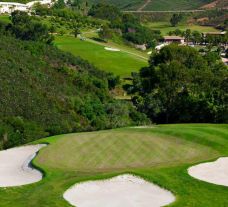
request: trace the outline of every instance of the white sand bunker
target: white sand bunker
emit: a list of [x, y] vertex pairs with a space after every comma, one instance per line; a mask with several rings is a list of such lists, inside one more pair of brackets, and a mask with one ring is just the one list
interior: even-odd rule
[[0, 151], [0, 187], [6, 187], [19, 186], [36, 182], [40, 181], [42, 178], [42, 173], [39, 171], [31, 167], [30, 164], [31, 161], [39, 150], [46, 145], [42, 144], [38, 144], [40, 145], [35, 145], [19, 147], [6, 150], [2, 151]]
[[203, 163], [189, 168], [188, 171], [189, 175], [197, 179], [211, 183], [219, 185], [228, 186], [228, 157], [224, 158], [220, 158], [217, 160], [213, 162]]
[[146, 125], [144, 126], [135, 126], [130, 128], [134, 128], [143, 129], [150, 128], [155, 128], [155, 126], [153, 125]]
[[115, 48], [105, 47], [105, 50], [116, 52], [119, 52], [120, 50]]
[[126, 174], [115, 177], [111, 179], [100, 181], [90, 181], [82, 183], [77, 184], [72, 187], [64, 193], [64, 197], [68, 202], [74, 206], [81, 207], [144, 207], [160, 207], [172, 203], [175, 199], [172, 193], [142, 179], [132, 175]]

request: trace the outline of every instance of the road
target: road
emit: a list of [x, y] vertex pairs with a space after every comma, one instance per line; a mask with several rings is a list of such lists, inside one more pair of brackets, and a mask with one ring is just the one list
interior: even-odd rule
[[127, 13], [190, 13], [203, 12], [208, 10], [179, 10], [173, 11], [175, 10], [170, 11], [172, 10], [160, 11], [148, 11], [136, 10], [126, 11], [126, 10], [122, 12]]

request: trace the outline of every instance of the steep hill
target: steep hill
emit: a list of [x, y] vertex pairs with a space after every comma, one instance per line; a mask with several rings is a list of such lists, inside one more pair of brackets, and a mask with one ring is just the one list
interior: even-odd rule
[[198, 9], [202, 6], [211, 2], [213, 1], [211, 0], [174, 0], [151, 0], [151, 2], [143, 9], [146, 10], [160, 11], [173, 10], [187, 10]]
[[222, 8], [226, 9], [224, 8], [228, 9], [228, 0], [216, 0], [208, 4], [202, 6], [203, 9], [208, 9], [218, 8]]
[[128, 104], [114, 100], [109, 94], [108, 86], [111, 80], [107, 74], [98, 70], [87, 62], [78, 57], [63, 52], [54, 47], [40, 43], [21, 41], [10, 37], [0, 36], [0, 129], [0, 149], [2, 144], [5, 147], [21, 144], [51, 134], [67, 133], [75, 131], [102, 129], [134, 124], [132, 120], [129, 116], [133, 117], [136, 111]]
[[198, 9], [204, 5], [211, 3], [214, 0], [191, 0], [193, 1], [187, 0], [132, 0], [122, 0], [124, 1], [116, 0], [118, 1], [110, 0], [105, 0], [107, 1], [99, 0], [90, 0], [91, 3], [105, 2], [116, 5], [117, 6], [122, 9], [131, 10], [148, 10], [157, 11], [176, 10], [183, 10]]

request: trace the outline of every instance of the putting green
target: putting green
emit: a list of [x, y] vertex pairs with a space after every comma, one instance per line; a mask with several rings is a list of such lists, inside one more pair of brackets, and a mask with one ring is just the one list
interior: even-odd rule
[[214, 185], [194, 179], [187, 173], [187, 169], [191, 166], [203, 161], [213, 160], [222, 156], [228, 156], [228, 125], [208, 124], [180, 124], [175, 125], [161, 125], [150, 128], [127, 128], [95, 132], [80, 133], [58, 136], [42, 139], [34, 143], [50, 143], [50, 145], [40, 151], [34, 162], [36, 166], [40, 168], [45, 172], [45, 176], [43, 180], [34, 184], [17, 188], [0, 189], [1, 207], [22, 207], [26, 206], [41, 207], [71, 207], [63, 198], [64, 192], [71, 186], [78, 182], [89, 180], [105, 179], [123, 173], [133, 173], [170, 191], [175, 195], [176, 201], [170, 206], [179, 207], [221, 207], [228, 206], [228, 187]]
[[54, 169], [64, 170], [89, 172], [106, 171], [112, 172], [120, 170], [126, 170], [130, 168], [146, 168], [156, 166], [158, 165], [163, 166], [192, 162], [194, 160], [207, 159], [207, 154], [214, 154], [215, 152], [207, 147], [202, 146], [198, 144], [171, 136], [166, 136], [155, 133], [153, 133], [154, 129], [143, 130], [131, 129], [121, 129], [119, 130], [113, 130], [66, 135], [57, 142], [50, 145], [37, 159], [37, 161], [41, 166], [50, 167]]
[[105, 50], [105, 45], [97, 44], [91, 41], [85, 41], [69, 36], [56, 36], [55, 41], [56, 46], [65, 51], [70, 52], [76, 56], [79, 56], [87, 60], [93, 64], [97, 67], [107, 72], [111, 72], [122, 77], [129, 77], [131, 74], [131, 72], [135, 72], [140, 70], [143, 67], [147, 65], [147, 59], [140, 57], [136, 54], [137, 55], [132, 54], [122, 51], [115, 51], [117, 52]]

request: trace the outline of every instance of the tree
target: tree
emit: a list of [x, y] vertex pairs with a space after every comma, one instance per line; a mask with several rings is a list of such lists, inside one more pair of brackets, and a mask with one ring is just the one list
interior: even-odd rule
[[50, 44], [53, 40], [53, 36], [49, 34], [49, 30], [47, 26], [43, 24], [39, 21], [30, 16], [25, 12], [17, 11], [16, 11], [11, 14], [12, 25], [10, 24], [7, 26], [8, 30], [18, 38], [24, 40], [40, 41], [43, 42]]
[[195, 43], [193, 44], [197, 44], [198, 42], [198, 44], [202, 42], [202, 34], [201, 33], [197, 31], [193, 31], [191, 36], [191, 40]]
[[173, 14], [173, 15], [170, 20], [171, 25], [174, 27], [176, 27], [178, 24], [182, 19], [182, 15], [180, 14]]
[[77, 36], [81, 34], [79, 27], [75, 27], [73, 31], [73, 33], [76, 39], [76, 37], [79, 37]]
[[56, 1], [53, 7], [57, 9], [61, 9], [65, 8], [66, 5], [64, 0], [60, 0]]
[[227, 88], [227, 82], [228, 72], [226, 66], [219, 61], [219, 57], [217, 53], [209, 53], [204, 56], [200, 55], [198, 51], [193, 48], [186, 46], [179, 46], [174, 44], [164, 47], [159, 53], [155, 53], [151, 58], [149, 67], [142, 68], [139, 75], [133, 77], [133, 89], [131, 90], [135, 95], [133, 102], [139, 111], [146, 113], [150, 117], [153, 122], [162, 123], [191, 122], [228, 122], [228, 117], [223, 115], [227, 113], [228, 109], [226, 92]]
[[99, 34], [99, 38], [100, 38], [105, 41], [107, 41], [107, 40], [112, 38], [113, 34], [113, 31], [106, 25], [104, 25], [101, 29], [98, 34]]
[[184, 34], [185, 39], [188, 45], [189, 40], [190, 42], [191, 36], [191, 30], [189, 29], [187, 29]]

